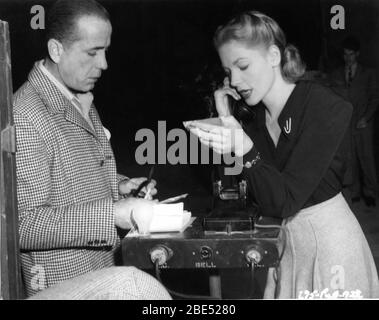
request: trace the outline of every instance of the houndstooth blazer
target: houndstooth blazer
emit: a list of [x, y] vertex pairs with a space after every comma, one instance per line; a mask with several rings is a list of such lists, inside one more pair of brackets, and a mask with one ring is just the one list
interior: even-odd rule
[[114, 252], [119, 244], [119, 240], [114, 223], [114, 201], [119, 200], [118, 181], [126, 177], [117, 175], [114, 156], [95, 107], [91, 106], [89, 114], [95, 130], [91, 128], [78, 111], [38, 67], [36, 63], [29, 75], [28, 80], [14, 95], [14, 120], [16, 128], [17, 151], [16, 156], [18, 208], [19, 214], [19, 227], [21, 258], [25, 286], [28, 296], [62, 281], [87, 272], [114, 265]]

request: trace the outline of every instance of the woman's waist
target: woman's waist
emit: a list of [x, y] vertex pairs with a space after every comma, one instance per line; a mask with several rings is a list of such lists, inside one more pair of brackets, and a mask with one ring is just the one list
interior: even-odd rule
[[318, 202], [319, 203], [312, 204], [302, 209], [293, 216], [286, 219], [287, 221], [292, 220], [296, 218], [297, 219], [306, 218], [314, 214], [319, 214], [323, 212], [325, 212], [328, 214], [335, 210], [333, 209], [341, 208], [341, 206], [347, 206], [347, 205], [346, 201], [341, 192], [340, 192], [326, 200]]

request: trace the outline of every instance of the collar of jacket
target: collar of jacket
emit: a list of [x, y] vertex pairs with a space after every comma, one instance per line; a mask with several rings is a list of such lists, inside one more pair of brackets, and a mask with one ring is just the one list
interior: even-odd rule
[[[335, 73], [339, 80], [346, 84], [347, 84], [346, 79], [346, 71], [345, 66], [343, 66], [336, 69]], [[362, 71], [363, 73], [365, 69], [364, 65], [363, 67], [360, 63], [357, 63], [357, 64], [352, 82], [355, 82], [356, 80], [356, 79], [360, 78]]]
[[[303, 110], [302, 106], [304, 106], [308, 95], [311, 82], [309, 81], [299, 81], [290, 95], [278, 118], [278, 123], [281, 129], [281, 133], [285, 138], [289, 140], [294, 137], [298, 127], [300, 124], [302, 115], [304, 110]], [[262, 128], [266, 124], [265, 108], [264, 104], [260, 103], [257, 107], [257, 127]]]
[[[36, 62], [28, 77], [28, 80], [38, 93], [45, 104], [47, 109], [51, 113], [64, 113], [65, 119], [81, 127], [90, 133], [94, 136], [97, 137], [95, 132], [73, 104], [40, 69], [38, 66], [38, 62]], [[91, 118], [92, 122], [94, 122], [93, 114], [94, 115], [93, 105], [92, 104], [89, 114]]]

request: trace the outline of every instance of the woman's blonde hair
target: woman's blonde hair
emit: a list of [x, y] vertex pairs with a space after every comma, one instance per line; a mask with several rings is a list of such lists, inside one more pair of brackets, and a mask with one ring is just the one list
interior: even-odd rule
[[249, 11], [236, 16], [224, 25], [218, 27], [215, 33], [214, 40], [214, 44], [217, 50], [222, 45], [233, 40], [240, 42], [244, 42], [250, 46], [256, 46], [263, 45], [267, 48], [272, 45], [276, 45], [279, 49], [281, 54], [281, 71], [284, 78], [285, 79], [290, 82], [295, 82], [303, 76], [305, 71], [305, 66], [296, 47], [287, 43], [285, 34], [284, 33], [276, 21], [264, 14], [257, 11]]

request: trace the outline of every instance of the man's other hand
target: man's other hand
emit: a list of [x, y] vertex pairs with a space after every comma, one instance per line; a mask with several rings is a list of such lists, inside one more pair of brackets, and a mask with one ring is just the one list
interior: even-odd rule
[[[138, 189], [141, 183], [142, 183], [148, 179], [145, 177], [140, 177], [138, 178], [132, 178], [128, 180], [120, 182], [119, 185], [119, 193], [122, 195], [130, 195], [130, 193], [134, 190]], [[142, 189], [139, 195], [139, 196], [144, 197], [148, 192], [147, 200], [152, 200], [153, 196], [157, 194], [157, 189], [155, 188], [156, 184], [156, 182], [153, 178], [150, 183]]]

